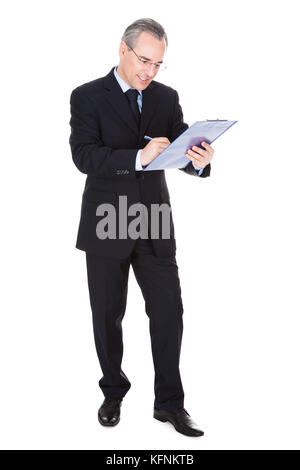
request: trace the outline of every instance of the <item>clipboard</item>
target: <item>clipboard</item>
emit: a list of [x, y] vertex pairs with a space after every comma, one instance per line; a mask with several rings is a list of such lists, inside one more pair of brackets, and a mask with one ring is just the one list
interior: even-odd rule
[[209, 145], [224, 133], [238, 121], [233, 121], [217, 119], [215, 120], [197, 121], [193, 124], [181, 134], [148, 165], [143, 171], [161, 170], [171, 168], [184, 168], [192, 161], [185, 156], [185, 153], [195, 145], [201, 148], [201, 142], [206, 141]]

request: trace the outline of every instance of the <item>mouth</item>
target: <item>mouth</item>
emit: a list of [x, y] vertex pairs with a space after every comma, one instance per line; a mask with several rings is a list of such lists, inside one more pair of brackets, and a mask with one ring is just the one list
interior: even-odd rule
[[147, 84], [149, 81], [149, 79], [147, 79], [143, 80], [139, 75], [137, 75], [139, 79], [139, 81], [143, 84]]

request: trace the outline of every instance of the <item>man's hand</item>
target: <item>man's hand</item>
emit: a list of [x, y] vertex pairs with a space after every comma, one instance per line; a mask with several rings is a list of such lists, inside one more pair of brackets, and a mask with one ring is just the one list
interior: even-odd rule
[[147, 165], [159, 155], [170, 143], [169, 139], [165, 137], [158, 137], [156, 138], [152, 138], [148, 144], [144, 147], [141, 153], [141, 162], [142, 166], [146, 166]]
[[200, 168], [204, 168], [212, 159], [213, 158], [214, 150], [209, 144], [204, 141], [200, 144], [206, 149], [204, 150], [199, 147], [195, 146], [193, 146], [191, 150], [188, 150], [185, 156], [189, 158], [190, 160], [194, 162], [195, 166], [200, 169]]

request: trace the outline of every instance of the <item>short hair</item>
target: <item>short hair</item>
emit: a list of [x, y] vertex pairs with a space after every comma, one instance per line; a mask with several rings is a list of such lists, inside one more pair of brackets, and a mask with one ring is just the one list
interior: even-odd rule
[[135, 21], [127, 27], [123, 34], [122, 39], [130, 48], [134, 48], [136, 44], [137, 39], [140, 34], [145, 31], [151, 34], [159, 40], [163, 40], [164, 38], [166, 45], [166, 49], [168, 46], [168, 40], [167, 35], [163, 27], [159, 23], [154, 20], [150, 18], [142, 18]]

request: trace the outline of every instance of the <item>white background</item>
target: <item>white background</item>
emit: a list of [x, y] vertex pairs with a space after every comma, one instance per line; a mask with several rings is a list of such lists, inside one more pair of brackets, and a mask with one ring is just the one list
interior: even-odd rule
[[[1, 74], [1, 266], [2, 270], [1, 319], [1, 394], [0, 407], [1, 447], [8, 449], [288, 449], [300, 447], [299, 318], [299, 72], [297, 68], [299, 53], [297, 1], [188, 1], [176, 4], [170, 1], [133, 2], [69, 1], [28, 1], [1, 2], [2, 69]], [[177, 237], [177, 255], [184, 307], [184, 330], [181, 358], [181, 372], [185, 393], [185, 407], [205, 434], [203, 438], [190, 438], [177, 433], [170, 423], [160, 423], [152, 418], [154, 375], [147, 318], [142, 297], [131, 268], [127, 310], [123, 321], [124, 335], [123, 369], [133, 385], [123, 401], [120, 425], [114, 428], [103, 428], [97, 421], [97, 411], [104, 398], [97, 384], [101, 374], [94, 344], [86, 274], [85, 253], [75, 249], [81, 199], [85, 179], [72, 162], [69, 144], [70, 93], [76, 86], [107, 74], [119, 62], [118, 49], [123, 31], [131, 22], [142, 17], [151, 17], [163, 25], [168, 35], [167, 70], [158, 74], [156, 79], [178, 90], [185, 120], [190, 126], [196, 119], [238, 119], [238, 123], [214, 144], [215, 151], [210, 178], [196, 178], [175, 170], [166, 171]]]

